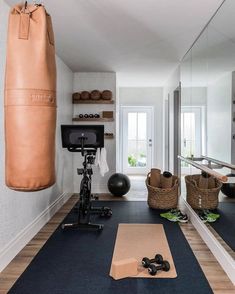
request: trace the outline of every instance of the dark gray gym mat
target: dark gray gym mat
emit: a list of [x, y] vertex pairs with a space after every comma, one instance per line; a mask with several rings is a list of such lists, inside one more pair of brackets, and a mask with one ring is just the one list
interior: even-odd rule
[[[63, 231], [59, 226], [12, 288], [8, 293], [29, 294], [98, 294], [122, 294], [148, 294], [155, 293], [168, 294], [172, 293], [189, 294], [208, 294], [213, 293], [189, 245], [177, 223], [172, 223], [164, 219], [159, 216], [159, 211], [148, 209], [146, 202], [141, 202], [120, 201], [116, 202], [100, 202], [99, 205], [110, 206], [113, 210], [113, 216], [109, 219], [104, 219], [97, 216], [93, 218], [95, 222], [104, 223], [104, 230], [100, 233], [96, 232], [78, 231]], [[118, 227], [118, 223], [162, 223], [164, 227], [176, 268], [178, 277], [174, 279], [153, 279], [131, 278], [115, 281], [109, 275], [110, 266]], [[76, 219], [77, 214], [71, 211], [67, 217], [66, 222]]]
[[228, 203], [220, 202], [218, 208], [215, 212], [220, 214], [220, 218], [215, 222], [214, 223], [210, 223], [213, 228], [228, 245], [234, 252], [235, 250], [235, 203], [231, 202], [232, 203]]

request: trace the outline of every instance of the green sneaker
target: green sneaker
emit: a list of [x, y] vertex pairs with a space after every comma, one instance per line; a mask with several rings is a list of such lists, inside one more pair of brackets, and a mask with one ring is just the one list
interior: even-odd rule
[[202, 222], [205, 223], [207, 222], [207, 218], [203, 211], [198, 211], [197, 213]]
[[213, 213], [209, 210], [204, 210], [203, 212], [208, 222], [215, 222], [219, 217], [220, 219], [220, 215], [218, 214]]
[[187, 215], [183, 213], [178, 209], [171, 209], [171, 210], [170, 212], [178, 217], [178, 221], [182, 223], [187, 223], [188, 221], [189, 220]]
[[161, 217], [166, 218], [170, 217], [172, 214], [171, 215], [170, 211], [163, 213], [160, 214]]
[[220, 218], [220, 215], [216, 213], [214, 213], [209, 210], [204, 210], [204, 214], [211, 217], [216, 219]]
[[217, 219], [207, 216], [207, 222], [212, 223], [216, 221]]
[[171, 210], [164, 213], [161, 213], [160, 215], [165, 218], [171, 217], [174, 216], [178, 216], [178, 210], [176, 209], [171, 209]]
[[178, 215], [172, 212], [173, 211], [169, 211], [165, 213], [161, 213], [160, 216], [167, 219], [168, 220], [174, 222], [178, 222], [179, 220], [179, 219]]

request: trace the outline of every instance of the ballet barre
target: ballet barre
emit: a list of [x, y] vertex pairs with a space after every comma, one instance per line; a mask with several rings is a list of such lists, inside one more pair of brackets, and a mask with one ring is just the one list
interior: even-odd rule
[[201, 158], [202, 160], [206, 160], [208, 161], [208, 165], [210, 168], [211, 164], [212, 163], [218, 164], [217, 165], [221, 168], [225, 167], [230, 169], [235, 170], [235, 165], [231, 164], [221, 161], [218, 160], [210, 157], [204, 156], [202, 154]]
[[213, 176], [219, 180], [223, 182], [227, 182], [228, 180], [227, 176], [221, 174], [204, 165], [197, 163], [194, 161], [190, 159], [184, 157], [180, 155], [178, 155], [178, 158], [183, 161], [203, 171]]

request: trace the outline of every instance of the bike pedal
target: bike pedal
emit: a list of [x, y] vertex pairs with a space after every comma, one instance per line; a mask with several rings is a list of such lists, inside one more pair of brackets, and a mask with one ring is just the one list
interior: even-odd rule
[[99, 200], [99, 196], [97, 194], [93, 194], [92, 197], [94, 200]]
[[82, 175], [84, 173], [84, 169], [80, 168], [82, 169], [78, 168], [77, 169], [77, 173], [78, 175]]

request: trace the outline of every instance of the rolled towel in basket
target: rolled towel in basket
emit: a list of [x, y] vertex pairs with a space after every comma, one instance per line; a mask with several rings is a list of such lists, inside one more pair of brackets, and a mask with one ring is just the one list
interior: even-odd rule
[[172, 175], [170, 172], [166, 171], [161, 175], [161, 186], [163, 189], [170, 188], [173, 186]]
[[161, 172], [160, 170], [156, 168], [152, 168], [151, 170], [150, 181], [150, 186], [156, 187], [160, 187], [160, 182]]

